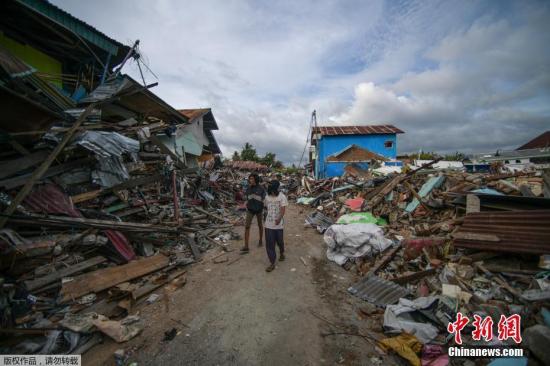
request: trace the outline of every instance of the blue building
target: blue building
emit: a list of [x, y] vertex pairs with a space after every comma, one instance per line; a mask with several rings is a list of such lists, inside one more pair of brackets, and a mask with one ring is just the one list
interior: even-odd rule
[[391, 125], [366, 125], [364, 126], [321, 126], [313, 128], [311, 139], [310, 161], [316, 178], [323, 178], [341, 176], [344, 172], [345, 165], [352, 164], [366, 170], [370, 160], [381, 160], [380, 156], [389, 160], [397, 158], [397, 134], [405, 132]]

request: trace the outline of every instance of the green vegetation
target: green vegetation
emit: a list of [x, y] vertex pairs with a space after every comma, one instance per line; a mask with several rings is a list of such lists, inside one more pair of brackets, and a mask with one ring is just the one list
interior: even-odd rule
[[238, 160], [247, 161], [252, 161], [277, 169], [283, 169], [284, 167], [283, 162], [276, 160], [276, 154], [271, 152], [267, 152], [264, 156], [258, 156], [255, 148], [250, 143], [246, 142], [240, 152], [234, 151], [232, 158], [233, 161], [240, 161]]

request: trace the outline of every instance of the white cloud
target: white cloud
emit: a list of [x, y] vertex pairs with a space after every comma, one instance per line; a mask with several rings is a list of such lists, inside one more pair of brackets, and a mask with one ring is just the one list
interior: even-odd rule
[[[423, 2], [306, 1], [260, 2], [244, 1], [132, 1], [110, 1], [80, 2], [53, 0], [56, 4], [116, 39], [130, 44], [139, 37], [145, 61], [158, 76], [159, 86], [152, 90], [176, 108], [212, 107], [221, 129], [215, 134], [225, 155], [229, 155], [246, 142], [251, 142], [261, 154], [271, 150], [287, 163], [300, 160], [312, 109], [317, 109], [319, 122], [367, 124], [377, 122], [394, 123], [407, 132], [400, 136], [399, 150], [479, 150], [518, 145], [541, 131], [549, 114], [550, 74], [548, 4], [535, 2], [505, 4], [438, 1]], [[134, 76], [139, 75], [134, 64], [125, 69]], [[152, 75], [146, 74], [148, 82], [154, 81]]]

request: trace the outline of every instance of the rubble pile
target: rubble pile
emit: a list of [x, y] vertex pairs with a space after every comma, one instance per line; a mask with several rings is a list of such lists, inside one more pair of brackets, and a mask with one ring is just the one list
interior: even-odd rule
[[185, 285], [185, 266], [201, 259], [202, 253], [213, 247], [227, 249], [227, 242], [238, 237], [232, 228], [242, 220], [236, 199], [241, 198], [243, 175], [220, 166], [219, 162], [211, 164], [209, 169], [188, 168], [154, 134], [172, 127], [166, 122], [153, 118], [124, 120], [117, 123], [98, 122], [102, 111], [94, 106], [66, 112], [72, 117], [61, 121], [26, 147], [26, 153], [20, 157], [16, 151], [4, 153], [1, 158], [0, 199], [3, 213], [0, 234], [0, 308], [2, 332], [11, 336], [1, 344], [5, 353], [41, 353], [45, 354], [82, 353], [101, 340], [100, 333], [122, 343], [139, 334], [143, 326], [138, 316], [132, 315], [137, 304], [153, 301], [160, 296], [154, 292], [166, 293]]
[[[314, 227], [324, 235], [328, 259], [358, 274], [358, 281], [349, 288], [350, 293], [369, 303], [361, 312], [368, 316], [370, 329], [375, 333], [378, 344], [386, 351], [393, 350], [413, 365], [427, 364], [430, 359], [437, 364], [446, 365], [450, 361], [444, 347], [457, 346], [519, 347], [517, 338], [510, 335], [523, 332], [528, 351], [525, 355], [545, 364], [540, 342], [535, 341], [537, 331], [549, 335], [550, 283], [550, 228], [550, 204], [548, 171], [524, 171], [513, 173], [468, 173], [460, 171], [430, 169], [434, 161], [419, 168], [383, 177], [343, 177], [316, 181], [310, 178], [303, 178], [297, 203], [316, 208], [306, 216], [306, 225]], [[492, 319], [490, 339], [475, 337], [476, 318]], [[457, 313], [469, 317], [469, 322], [460, 329], [452, 327], [458, 324]], [[457, 330], [462, 332], [462, 339], [452, 337]], [[504, 329], [512, 329], [508, 337], [503, 335]]]

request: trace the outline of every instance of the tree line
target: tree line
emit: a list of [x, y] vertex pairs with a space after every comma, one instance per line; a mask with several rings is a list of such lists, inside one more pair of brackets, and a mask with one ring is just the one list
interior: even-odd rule
[[282, 162], [276, 159], [276, 154], [271, 152], [267, 152], [264, 156], [259, 156], [256, 151], [252, 144], [246, 142], [240, 151], [234, 151], [232, 158], [233, 161], [253, 161], [267, 166], [272, 168], [281, 169], [285, 166]]

